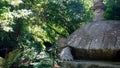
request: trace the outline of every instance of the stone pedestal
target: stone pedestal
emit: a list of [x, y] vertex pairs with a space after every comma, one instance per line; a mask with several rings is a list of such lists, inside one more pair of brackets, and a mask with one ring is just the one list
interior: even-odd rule
[[71, 61], [61, 62], [63, 68], [120, 68], [120, 62], [114, 62], [100, 61], [88, 61], [84, 60], [81, 60], [77, 61]]

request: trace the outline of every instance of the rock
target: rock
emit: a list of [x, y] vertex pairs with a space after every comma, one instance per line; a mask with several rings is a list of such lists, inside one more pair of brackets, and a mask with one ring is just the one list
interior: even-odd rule
[[[71, 50], [72, 51], [65, 49], [63, 49], [64, 52], [63, 51], [62, 53], [63, 55], [62, 55], [61, 59], [63, 59], [64, 55], [66, 55], [70, 54], [71, 53], [73, 56], [74, 60], [86, 59], [93, 60], [118, 60], [120, 56], [120, 21], [115, 21], [109, 20], [111, 21], [98, 21], [90, 23], [86, 25], [81, 28], [78, 29], [67, 38], [67, 44], [66, 42], [67, 48], [68, 46]], [[66, 60], [69, 60], [69, 58], [66, 58]], [[65, 51], [69, 51], [69, 52], [67, 52]], [[66, 53], [64, 54], [63, 54], [63, 53]]]
[[93, 21], [99, 21], [104, 20], [104, 11], [106, 10], [106, 6], [104, 5], [103, 0], [93, 0], [94, 4], [93, 9], [94, 10], [93, 15]]
[[120, 62], [112, 62], [98, 61], [88, 61], [81, 60], [77, 61], [71, 61], [67, 62], [69, 61], [63, 62], [62, 63], [61, 61], [62, 67], [67, 68], [120, 68]]
[[65, 47], [67, 48], [64, 48], [60, 55], [61, 58], [62, 56], [61, 60], [68, 61], [72, 61], [73, 59], [73, 57], [70, 51], [71, 49], [69, 47]]

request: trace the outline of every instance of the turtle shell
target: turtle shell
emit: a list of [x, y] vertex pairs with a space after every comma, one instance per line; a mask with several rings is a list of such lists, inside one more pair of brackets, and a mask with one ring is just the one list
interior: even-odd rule
[[74, 59], [94, 59], [107, 60], [111, 60], [118, 59], [119, 56], [120, 58], [120, 21], [115, 21], [109, 20], [111, 21], [100, 21], [92, 22], [78, 29], [69, 36], [67, 40], [67, 45], [71, 47], [72, 49], [72, 53], [74, 57]]

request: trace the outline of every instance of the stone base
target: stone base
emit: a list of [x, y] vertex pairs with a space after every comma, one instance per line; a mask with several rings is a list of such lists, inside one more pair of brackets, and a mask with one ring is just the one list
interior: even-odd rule
[[89, 61], [81, 60], [79, 61], [71, 61], [61, 62], [63, 68], [120, 68], [120, 62], [113, 62], [99, 61]]

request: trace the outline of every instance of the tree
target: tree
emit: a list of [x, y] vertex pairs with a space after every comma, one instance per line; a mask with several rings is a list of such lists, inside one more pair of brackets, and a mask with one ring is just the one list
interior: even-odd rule
[[105, 15], [105, 18], [109, 20], [112, 20], [110, 19], [115, 20], [120, 20], [120, 12], [119, 14], [120, 10], [120, 1], [118, 0], [106, 0], [106, 4], [107, 8]]
[[0, 31], [1, 29], [0, 36], [0, 49], [6, 48], [4, 49], [6, 50], [1, 50], [2, 55], [0, 55], [1, 56], [5, 58], [9, 52], [14, 50], [17, 49], [22, 49], [22, 53], [23, 52], [21, 57], [26, 59], [23, 60], [29, 59], [29, 61], [33, 61], [34, 58], [35, 60], [37, 55], [40, 51], [44, 51], [50, 47], [56, 42], [57, 38], [61, 35], [66, 37], [79, 27], [80, 22], [83, 21], [83, 10], [82, 12], [83, 7], [81, 3], [82, 2], [71, 0], [62, 2], [58, 1], [53, 1], [55, 0], [49, 1], [43, 1], [37, 0], [33, 1], [29, 0], [20, 0], [14, 1], [10, 0], [6, 0], [4, 1], [0, 1], [1, 5], [0, 16], [1, 14], [0, 21], [1, 21], [0, 26]]

